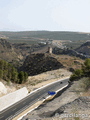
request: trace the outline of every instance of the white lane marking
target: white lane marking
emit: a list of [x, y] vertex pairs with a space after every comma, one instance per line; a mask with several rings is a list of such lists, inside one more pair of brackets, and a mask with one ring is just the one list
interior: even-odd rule
[[39, 88], [38, 88], [35, 90], [29, 93], [28, 96], [37, 91], [48, 86], [58, 82], [61, 81], [65, 81], [65, 80], [70, 78], [70, 76], [67, 77], [63, 78], [62, 78], [58, 80], [45, 85]]
[[13, 116], [11, 116], [13, 115], [9, 116], [6, 120], [12, 120]]
[[[39, 105], [36, 105], [38, 106], [34, 108], [29, 111], [23, 115], [19, 118], [16, 120], [20, 120], [29, 113], [35, 109], [38, 108]], [[63, 87], [56, 91], [56, 93], [61, 90], [68, 86], [68, 83], [67, 85]], [[43, 101], [44, 103], [45, 99], [47, 99], [52, 95], [50, 95], [44, 99]], [[38, 100], [39, 100], [39, 99], [38, 98]], [[29, 102], [29, 104], [30, 104], [30, 103]], [[31, 104], [32, 104], [32, 103], [31, 102]]]

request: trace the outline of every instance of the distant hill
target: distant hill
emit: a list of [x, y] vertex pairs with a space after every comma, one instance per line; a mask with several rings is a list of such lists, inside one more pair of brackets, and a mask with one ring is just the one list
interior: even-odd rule
[[3, 36], [9, 39], [10, 40], [40, 40], [42, 37], [42, 39], [46, 39], [46, 40], [48, 39], [51, 40], [49, 39], [54, 40], [52, 39], [57, 40], [90, 40], [90, 34], [86, 33], [73, 32], [69, 32], [55, 31], [23, 31], [21, 32], [0, 32], [0, 36]]
[[90, 41], [87, 41], [87, 42], [83, 44], [78, 48], [75, 50], [78, 51], [80, 53], [82, 53], [86, 55], [90, 55]]

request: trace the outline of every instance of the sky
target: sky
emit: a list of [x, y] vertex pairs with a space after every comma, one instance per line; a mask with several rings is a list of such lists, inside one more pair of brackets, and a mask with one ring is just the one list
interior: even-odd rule
[[67, 31], [86, 32], [90, 32], [90, 0], [0, 0], [0, 31], [26, 31], [39, 30], [58, 31]]

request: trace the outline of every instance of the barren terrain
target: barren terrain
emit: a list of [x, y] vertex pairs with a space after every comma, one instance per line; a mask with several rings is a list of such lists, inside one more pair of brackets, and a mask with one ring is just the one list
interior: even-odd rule
[[[90, 120], [90, 90], [87, 92], [83, 92], [82, 88], [80, 84], [81, 84], [80, 81], [75, 81], [73, 85], [68, 87], [68, 89], [64, 89], [63, 91], [58, 93], [54, 99], [50, 101], [47, 101], [42, 104], [36, 109], [24, 117], [23, 118], [22, 120], [28, 120], [26, 119], [31, 120]], [[78, 86], [80, 88], [77, 88], [77, 84]]]

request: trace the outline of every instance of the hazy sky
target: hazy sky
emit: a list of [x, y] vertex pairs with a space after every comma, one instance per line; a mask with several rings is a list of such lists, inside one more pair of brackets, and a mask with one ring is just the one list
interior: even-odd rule
[[13, 30], [17, 31], [36, 30], [44, 30], [61, 31], [75, 31], [86, 32], [90, 32], [90, 0], [0, 0], [0, 31], [11, 31]]

